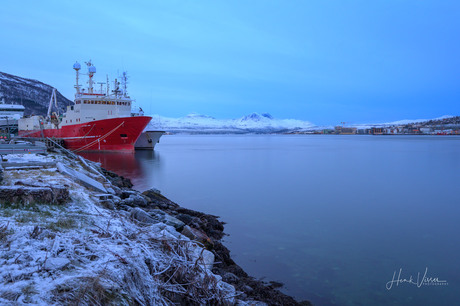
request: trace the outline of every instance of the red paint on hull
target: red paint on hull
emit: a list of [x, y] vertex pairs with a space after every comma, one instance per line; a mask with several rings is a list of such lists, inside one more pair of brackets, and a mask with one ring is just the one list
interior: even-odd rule
[[[67, 149], [78, 152], [89, 152], [94, 151], [98, 152], [105, 151], [128, 152], [133, 152], [135, 143], [138, 138], [151, 119], [151, 117], [145, 116], [136, 116], [134, 117], [126, 117], [98, 120], [85, 123], [65, 126], [59, 129], [43, 129], [43, 136], [45, 137], [62, 139]], [[19, 131], [19, 136], [24, 137], [43, 137], [40, 130], [33, 131]]]

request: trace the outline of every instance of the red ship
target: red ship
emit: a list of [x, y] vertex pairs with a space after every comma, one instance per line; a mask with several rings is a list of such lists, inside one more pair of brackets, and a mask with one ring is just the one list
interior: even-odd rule
[[23, 118], [18, 121], [19, 136], [24, 137], [44, 138], [44, 137], [62, 140], [66, 148], [76, 152], [106, 151], [125, 152], [133, 152], [136, 141], [152, 118], [147, 116], [133, 116], [131, 110], [133, 100], [127, 95], [127, 75], [123, 73], [121, 85], [123, 89], [119, 88], [120, 83], [115, 78], [114, 89], [110, 93], [108, 81], [105, 94], [102, 87], [98, 93], [94, 92], [93, 85], [93, 77], [97, 70], [90, 62], [86, 62], [88, 69], [89, 85], [86, 92], [78, 83], [81, 66], [78, 62], [73, 65], [76, 72], [76, 91], [74, 105], [68, 106], [65, 114], [61, 116], [55, 112], [51, 112], [53, 101], [57, 109], [56, 93], [54, 89], [49, 105], [47, 117], [35, 116]]

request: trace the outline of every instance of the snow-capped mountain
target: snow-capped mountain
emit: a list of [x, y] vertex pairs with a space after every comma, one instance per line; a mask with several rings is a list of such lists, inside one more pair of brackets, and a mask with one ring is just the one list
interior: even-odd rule
[[291, 130], [312, 128], [314, 125], [308, 121], [304, 121], [291, 119], [276, 119], [268, 113], [259, 114], [255, 113], [250, 114], [237, 119], [219, 119], [209, 116], [193, 113], [181, 118], [171, 118], [154, 115], [149, 127], [151, 129], [160, 129], [171, 132], [202, 133], [266, 133], [287, 131]]
[[[16, 76], [2, 72], [0, 72], [0, 101], [3, 97], [5, 103], [10, 104], [22, 104], [25, 108], [25, 115], [35, 114], [38, 115], [46, 115], [53, 87], [36, 80], [29, 79]], [[59, 110], [61, 113], [65, 111], [66, 107], [73, 104], [73, 102], [67, 99], [57, 91], [57, 99]]]

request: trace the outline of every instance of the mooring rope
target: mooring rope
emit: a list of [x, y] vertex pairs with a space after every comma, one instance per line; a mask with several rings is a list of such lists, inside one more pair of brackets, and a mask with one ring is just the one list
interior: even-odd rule
[[124, 123], [124, 120], [122, 123], [104, 135], [88, 144], [85, 145], [73, 151], [78, 152], [79, 152], [84, 150], [98, 142], [102, 141], [103, 140], [109, 136], [116, 130], [121, 127]]

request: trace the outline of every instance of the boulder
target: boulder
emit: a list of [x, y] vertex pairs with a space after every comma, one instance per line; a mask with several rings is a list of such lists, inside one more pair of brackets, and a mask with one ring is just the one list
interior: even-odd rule
[[51, 203], [56, 204], [62, 204], [70, 200], [70, 196], [68, 190], [66, 186], [58, 185], [59, 184], [52, 185], [44, 183], [39, 180], [38, 181], [31, 179], [28, 179], [24, 180], [18, 181], [13, 185], [17, 186], [32, 187], [37, 187], [48, 188], [52, 189], [53, 199]]
[[191, 227], [187, 225], [186, 224], [181, 232], [181, 233], [185, 236], [192, 240], [199, 242], [206, 246], [208, 248], [212, 247], [213, 243], [211, 239], [203, 232], [197, 229]]
[[158, 219], [155, 219], [151, 217], [148, 213], [141, 209], [136, 207], [132, 209], [130, 214], [130, 218], [134, 219], [144, 224], [154, 224], [160, 222]]
[[83, 185], [88, 188], [98, 191], [98, 192], [107, 193], [107, 191], [102, 183], [99, 182], [95, 180], [83, 173], [67, 166], [60, 162], [57, 162], [57, 167], [60, 173], [64, 174], [64, 175], [68, 176], [77, 182]]
[[183, 222], [172, 216], [159, 209], [154, 209], [149, 212], [151, 216], [155, 219], [159, 220], [167, 225], [173, 226], [177, 231], [181, 231], [185, 225]]
[[200, 247], [196, 247], [193, 251], [193, 259], [195, 260], [205, 268], [211, 270], [213, 266], [215, 258], [214, 254], [211, 252], [207, 250]]
[[54, 270], [61, 270], [67, 266], [69, 263], [70, 265], [70, 260], [66, 258], [58, 257], [53, 257], [51, 258], [47, 258], [47, 260], [45, 262], [43, 267], [44, 269], [49, 271]]
[[160, 193], [157, 189], [153, 188], [143, 192], [142, 195], [149, 199], [149, 203], [151, 206], [155, 206], [159, 207], [163, 209], [175, 209], [179, 207], [179, 205], [175, 203], [168, 199]]
[[130, 195], [129, 196], [129, 197], [122, 200], [121, 203], [121, 204], [133, 207], [147, 207], [148, 205], [148, 203], [146, 199], [142, 196], [135, 193]]
[[232, 283], [234, 284], [238, 283], [239, 279], [236, 275], [230, 272], [227, 272], [222, 275], [223, 282], [224, 281], [228, 283]]
[[5, 203], [32, 204], [62, 204], [68, 201], [70, 198], [68, 191], [65, 187], [60, 186], [48, 187], [34, 187], [17, 185], [15, 186], [0, 186], [0, 202]]

